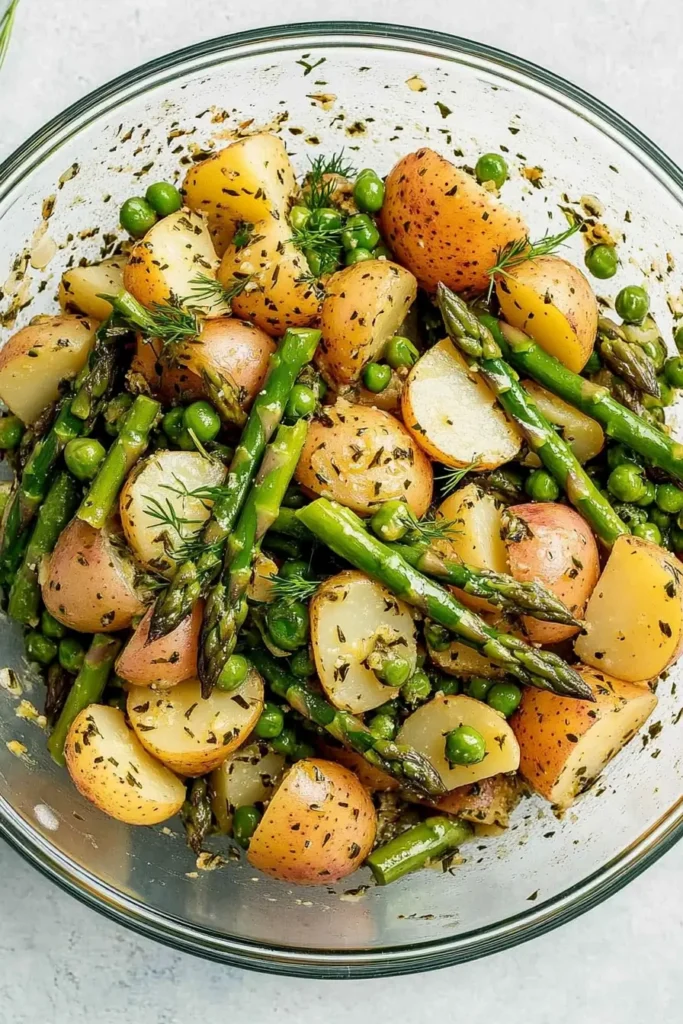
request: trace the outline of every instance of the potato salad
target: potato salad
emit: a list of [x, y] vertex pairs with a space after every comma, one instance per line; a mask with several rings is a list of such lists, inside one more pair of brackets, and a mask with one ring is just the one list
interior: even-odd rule
[[683, 326], [668, 345], [655, 322], [643, 282], [608, 290], [620, 263], [617, 243], [596, 239], [568, 209], [566, 230], [533, 239], [521, 214], [504, 203], [508, 168], [502, 152], [484, 153], [473, 168], [458, 166], [429, 147], [407, 154], [385, 175], [352, 166], [345, 153], [318, 157], [298, 176], [279, 135], [256, 131], [193, 162], [183, 181], [160, 181], [122, 203], [116, 254], [97, 264], [71, 266], [60, 281], [58, 312], [28, 321], [0, 349], [0, 444], [13, 479], [1, 485], [0, 577], [7, 612], [24, 632], [26, 658], [43, 675], [49, 751], [84, 799], [127, 826], [154, 826], [180, 815], [194, 856], [221, 849], [286, 884], [331, 885], [365, 866], [382, 886], [422, 867], [447, 864], [479, 834], [509, 826], [520, 798], [533, 790], [561, 816], [641, 728], [655, 709], [657, 680], [683, 652], [683, 446], [672, 437], [665, 415], [683, 381]]

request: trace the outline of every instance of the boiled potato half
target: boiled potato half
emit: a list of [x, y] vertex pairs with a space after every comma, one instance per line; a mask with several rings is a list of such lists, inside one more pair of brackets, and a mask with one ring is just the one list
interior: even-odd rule
[[426, 513], [431, 502], [433, 486], [433, 472], [429, 460], [400, 422], [390, 414], [378, 409], [351, 404], [339, 398], [334, 406], [325, 407], [321, 415], [311, 421], [296, 473], [296, 479], [308, 492], [340, 502], [360, 514], [370, 515], [381, 503], [398, 498], [404, 499], [418, 518]]
[[[508, 562], [506, 550], [502, 537], [502, 503], [491, 494], [483, 490], [475, 481], [453, 492], [438, 508], [438, 517], [448, 520], [453, 526], [446, 532], [447, 540], [437, 544], [447, 557], [452, 557], [478, 569], [485, 569], [500, 573], [508, 573]], [[473, 609], [480, 611], [494, 611], [493, 606], [483, 599], [472, 596], [461, 590], [454, 588], [459, 599]]]
[[514, 775], [500, 774], [451, 791], [435, 803], [435, 807], [442, 811], [481, 825], [496, 825], [504, 828], [508, 826], [511, 811], [517, 806], [522, 795], [519, 781]]
[[123, 271], [128, 258], [124, 256], [116, 256], [96, 264], [74, 267], [64, 272], [59, 288], [58, 299], [63, 309], [70, 311], [74, 310], [101, 321], [105, 320], [112, 311], [112, 306], [102, 295], [114, 295], [123, 288]]
[[215, 688], [208, 699], [202, 699], [199, 679], [188, 680], [163, 693], [157, 693], [143, 687], [130, 687], [127, 700], [127, 713], [131, 724], [141, 743], [155, 758], [180, 775], [201, 776], [214, 769], [245, 741], [260, 715], [263, 707], [263, 682], [257, 671], [251, 670], [239, 689], [228, 693]]
[[680, 655], [683, 641], [683, 591], [680, 561], [660, 547], [628, 534], [617, 538], [605, 567], [588, 603], [584, 617], [584, 631], [575, 642], [575, 652], [583, 662], [626, 681], [644, 683], [656, 678]]
[[252, 867], [281, 880], [299, 884], [324, 885], [334, 882], [354, 872], [363, 862], [372, 848], [376, 830], [376, 813], [370, 797], [353, 772], [336, 763], [319, 759], [305, 759], [297, 762], [290, 770], [273, 796], [250, 842], [247, 858]]
[[271, 749], [267, 743], [257, 741], [244, 746], [224, 760], [212, 773], [210, 782], [212, 807], [221, 828], [226, 832], [230, 831], [233, 813], [237, 807], [266, 803], [270, 799], [285, 768], [285, 757]]
[[[585, 463], [596, 457], [604, 447], [605, 439], [601, 425], [595, 420], [576, 409], [535, 382], [525, 379], [522, 384], [542, 413], [553, 425], [558, 426], [563, 437], [580, 463]], [[533, 464], [540, 467], [541, 463], [535, 453], [529, 453], [526, 460], [527, 465]]]
[[578, 795], [597, 777], [604, 767], [638, 731], [657, 705], [657, 697], [646, 688], [622, 681], [595, 669], [580, 667], [581, 676], [591, 685], [596, 699], [594, 703], [560, 696], [533, 688], [525, 688], [521, 705], [510, 722], [521, 748], [520, 773], [535, 790], [562, 811], [570, 806]]
[[496, 292], [502, 314], [507, 323], [533, 337], [544, 350], [555, 357], [571, 370], [579, 373], [592, 353], [597, 331], [598, 309], [596, 297], [585, 275], [572, 264], [557, 256], [551, 255], [521, 262], [496, 278]]
[[0, 349], [0, 397], [10, 410], [26, 424], [31, 424], [60, 396], [60, 385], [75, 378], [84, 366], [94, 342], [97, 322], [92, 319], [70, 314], [63, 314], [52, 317], [42, 317], [13, 335]]
[[294, 172], [283, 142], [275, 135], [264, 133], [253, 135], [235, 142], [192, 166], [185, 177], [183, 192], [187, 206], [196, 212], [205, 214], [218, 252], [221, 256], [232, 239], [237, 223], [255, 223], [267, 218], [284, 218], [290, 198], [296, 189]]
[[173, 300], [189, 301], [192, 306], [216, 316], [229, 311], [225, 303], [216, 297], [200, 298], [197, 293], [202, 277], [215, 281], [218, 259], [206, 223], [199, 214], [182, 209], [157, 221], [144, 237], [133, 246], [124, 270], [124, 286], [139, 302], [148, 307], [158, 304], [168, 304]]
[[410, 663], [412, 675], [416, 665], [417, 650], [414, 620], [408, 607], [396, 598], [384, 587], [357, 571], [345, 571], [326, 580], [315, 594], [310, 604], [311, 639], [318, 676], [325, 691], [335, 707], [354, 713], [366, 712], [397, 696], [399, 690], [383, 684], [364, 663], [377, 644], [388, 647]]
[[[222, 485], [227, 471], [220, 461], [209, 458], [198, 452], [160, 450], [138, 463], [127, 479], [121, 492], [119, 503], [121, 522], [128, 543], [138, 559], [146, 568], [164, 574], [172, 574], [176, 565], [172, 552], [198, 532], [209, 517], [212, 501], [204, 497], [187, 495], [191, 492]], [[174, 526], [159, 518], [171, 515], [177, 519], [183, 534]]]
[[388, 260], [371, 260], [352, 265], [333, 275], [327, 284], [321, 314], [322, 337], [316, 360], [323, 374], [334, 383], [347, 384], [357, 381], [366, 363], [379, 359], [386, 344], [399, 330], [416, 298], [417, 282], [410, 272]]
[[445, 339], [424, 353], [411, 370], [402, 396], [402, 411], [404, 423], [419, 445], [433, 458], [450, 467], [461, 468], [474, 463], [478, 470], [493, 469], [514, 458], [521, 446], [521, 438], [515, 426], [509, 423], [489, 388], [467, 364], [450, 340]]
[[49, 613], [69, 628], [86, 633], [110, 632], [128, 628], [135, 617], [144, 611], [144, 603], [136, 588], [137, 569], [129, 556], [121, 535], [112, 526], [99, 530], [75, 517], [61, 534], [50, 558], [42, 580], [42, 595], [45, 606]]
[[[397, 743], [409, 745], [428, 758], [439, 773], [447, 790], [474, 783], [498, 774], [516, 771], [519, 765], [519, 746], [512, 729], [504, 717], [484, 703], [462, 695], [449, 696], [438, 696], [423, 705], [405, 720], [397, 736]], [[450, 766], [445, 754], [445, 738], [448, 733], [465, 724], [475, 729], [483, 736], [486, 746], [486, 756], [479, 764]]]
[[[557, 503], [531, 503], [510, 507], [505, 514], [505, 522], [515, 522], [515, 528], [507, 531], [506, 546], [511, 575], [520, 582], [536, 582], [543, 585], [563, 602], [576, 618], [581, 619], [587, 603], [600, 575], [599, 550], [592, 531], [583, 518], [573, 508]], [[540, 621], [530, 616], [523, 616], [524, 631], [532, 642], [543, 644], [557, 643], [579, 632], [579, 627]]]
[[470, 175], [430, 149], [423, 148], [402, 158], [387, 176], [385, 199], [380, 218], [382, 232], [394, 254], [416, 277], [423, 288], [432, 293], [440, 281], [455, 291], [471, 290], [482, 291], [489, 285], [488, 269], [496, 264], [499, 251], [511, 242], [527, 237], [527, 229], [520, 217], [508, 209]]
[[124, 713], [117, 708], [94, 704], [81, 711], [70, 727], [65, 744], [66, 765], [72, 780], [80, 793], [101, 810], [112, 817], [131, 825], [154, 825], [173, 817], [181, 808], [185, 799], [185, 786], [173, 773], [148, 754], [126, 722]]
[[154, 608], [148, 610], [118, 658], [116, 672], [124, 679], [139, 686], [151, 686], [162, 689], [196, 676], [199, 638], [203, 614], [203, 601], [196, 601], [190, 614], [186, 616], [174, 630], [157, 640], [149, 643], [149, 631]]

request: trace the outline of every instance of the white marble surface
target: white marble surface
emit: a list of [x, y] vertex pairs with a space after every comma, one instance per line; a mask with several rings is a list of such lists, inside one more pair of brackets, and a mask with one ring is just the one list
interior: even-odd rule
[[[210, 1016], [240, 1023], [252, 1016], [262, 1022], [363, 1022], [379, 1019], [522, 1023], [638, 1024], [650, 1018], [666, 1024], [680, 1020], [683, 995], [683, 844], [605, 905], [546, 937], [484, 961], [441, 971], [427, 977], [339, 983], [269, 978], [229, 969], [178, 954], [136, 936], [89, 911], [44, 880], [7, 847], [0, 845], [0, 1020], [9, 1024], [86, 1024], [183, 1024]], [[21, 0], [10, 52], [0, 75], [0, 160], [46, 120], [96, 86], [146, 60], [206, 37], [277, 22], [308, 21], [324, 15], [414, 23], [480, 39], [550, 67], [612, 104], [683, 164], [683, 135], [680, 129], [683, 4], [678, 0], [598, 0], [487, 0], [486, 5], [434, 0], [428, 5], [411, 0], [348, 0], [343, 8], [324, 8], [314, 0], [253, 1], [241, 6], [226, 0]]]

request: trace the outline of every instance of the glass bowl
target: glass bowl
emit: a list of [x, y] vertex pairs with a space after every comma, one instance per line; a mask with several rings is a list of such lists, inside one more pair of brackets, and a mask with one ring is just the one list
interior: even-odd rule
[[[683, 312], [679, 266], [683, 265], [682, 173], [656, 146], [608, 108], [565, 81], [505, 53], [465, 40], [417, 29], [365, 24], [331, 23], [270, 28], [214, 40], [152, 62], [93, 93], [43, 128], [0, 167], [0, 313], [19, 304], [18, 326], [37, 313], [54, 311], [56, 286], [66, 265], [108, 252], [117, 239], [117, 210], [124, 197], [144, 190], [148, 181], [171, 176], [213, 145], [263, 126], [282, 134], [300, 172], [316, 154], [342, 149], [358, 167], [371, 165], [384, 174], [399, 156], [425, 143], [470, 166], [481, 152], [502, 149], [512, 168], [504, 199], [524, 212], [535, 236], [566, 226], [560, 205], [595, 209], [619, 240], [621, 270], [603, 289], [608, 296], [647, 273], [655, 314], [669, 337], [673, 312]], [[384, 889], [369, 887], [365, 871], [335, 888], [296, 888], [259, 876], [245, 864], [229, 864], [215, 871], [198, 871], [175, 821], [169, 828], [133, 829], [114, 822], [83, 801], [46, 754], [44, 732], [21, 716], [23, 699], [41, 707], [40, 685], [22, 660], [20, 636], [5, 620], [0, 624], [4, 663], [17, 671], [23, 693], [0, 688], [0, 832], [35, 865], [74, 895], [123, 924], [185, 950], [233, 964], [273, 972], [324, 977], [356, 977], [424, 970], [478, 957], [530, 938], [592, 907], [636, 875], [680, 837], [683, 826], [677, 669], [660, 685], [655, 727], [633, 742], [563, 820], [556, 820], [546, 804], [531, 798], [516, 811], [511, 829], [464, 848], [465, 861], [446, 874], [427, 870]], [[569, 246], [580, 265], [583, 243], [574, 237]]]

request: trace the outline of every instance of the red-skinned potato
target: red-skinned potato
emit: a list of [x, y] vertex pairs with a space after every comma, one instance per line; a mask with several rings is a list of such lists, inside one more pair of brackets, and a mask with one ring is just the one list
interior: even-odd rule
[[148, 610], [118, 658], [116, 669], [119, 676], [138, 686], [153, 686], [157, 688], [168, 688], [196, 675], [199, 637], [203, 613], [203, 601], [197, 601], [189, 615], [170, 633], [156, 641], [148, 642], [148, 638], [153, 609]]
[[380, 228], [397, 259], [413, 273], [422, 287], [433, 293], [439, 280], [455, 291], [486, 289], [489, 282], [487, 270], [497, 263], [498, 252], [511, 242], [526, 237], [527, 229], [521, 218], [508, 209], [464, 171], [459, 169], [431, 149], [423, 148], [402, 158], [388, 174], [385, 185], [385, 198], [380, 217]]
[[326, 378], [341, 385], [356, 382], [367, 363], [379, 358], [387, 341], [398, 332], [416, 298], [417, 284], [413, 274], [389, 260], [371, 260], [352, 265], [334, 274], [327, 283], [321, 311], [321, 323], [322, 339], [316, 355], [317, 364]]
[[95, 332], [98, 325], [95, 320], [72, 314], [63, 314], [52, 317], [42, 317], [14, 334], [0, 349], [0, 398], [14, 414], [27, 424], [33, 423], [47, 407], [59, 397], [61, 384], [76, 377], [85, 364], [94, 342]]
[[496, 825], [504, 828], [508, 826], [510, 813], [517, 805], [521, 796], [520, 784], [515, 774], [499, 774], [453, 790], [433, 804], [440, 811], [457, 816], [481, 825]]
[[112, 525], [99, 530], [75, 517], [60, 536], [50, 558], [42, 588], [43, 601], [48, 612], [60, 622], [74, 630], [88, 633], [116, 631], [130, 627], [134, 617], [144, 612], [144, 604], [135, 587], [136, 568], [127, 554], [121, 535]]
[[[513, 506], [503, 515], [505, 541], [510, 574], [520, 582], [537, 582], [542, 584], [562, 601], [577, 619], [582, 619], [587, 602], [600, 576], [599, 550], [591, 530], [583, 518], [572, 508], [558, 503], [548, 502]], [[579, 627], [540, 621], [529, 616], [523, 616], [524, 631], [532, 642], [543, 644], [557, 643], [579, 632]]]
[[374, 408], [351, 404], [339, 398], [334, 406], [325, 407], [321, 416], [311, 421], [296, 473], [296, 479], [309, 493], [330, 498], [347, 506], [362, 515], [369, 515], [382, 503], [395, 498], [404, 498], [418, 518], [425, 514], [431, 502], [433, 479], [431, 463], [399, 421], [389, 413]]
[[259, 328], [240, 320], [226, 316], [206, 319], [197, 339], [175, 351], [172, 364], [164, 357], [163, 348], [157, 341], [145, 341], [139, 334], [132, 369], [142, 373], [154, 394], [166, 405], [182, 403], [210, 396], [205, 387], [201, 374], [204, 369], [211, 370], [235, 384], [243, 396], [241, 404], [244, 410], [248, 409], [261, 388], [267, 372], [269, 358], [275, 347], [271, 338]]
[[321, 759], [303, 759], [293, 766], [272, 798], [250, 842], [247, 858], [253, 867], [273, 877], [298, 884], [323, 885], [335, 882], [352, 873], [362, 864], [372, 848], [376, 829], [376, 813], [369, 795], [353, 773], [339, 764]]
[[612, 758], [638, 731], [656, 706], [657, 698], [650, 690], [619, 680], [600, 671], [581, 666], [579, 671], [592, 688], [596, 699], [594, 703], [561, 696], [529, 687], [524, 690], [522, 701], [510, 723], [520, 746], [520, 775], [540, 794], [562, 811], [570, 806], [578, 795], [593, 781]]
[[371, 764], [360, 754], [344, 747], [336, 747], [320, 742], [319, 747], [320, 754], [327, 759], [335, 761], [347, 768], [355, 774], [365, 789], [371, 792], [383, 792], [400, 789], [400, 785], [397, 779]]

